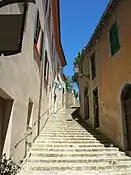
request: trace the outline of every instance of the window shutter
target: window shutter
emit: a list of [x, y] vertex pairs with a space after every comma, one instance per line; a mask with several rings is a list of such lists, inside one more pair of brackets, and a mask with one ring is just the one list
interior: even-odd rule
[[44, 34], [42, 29], [41, 39], [40, 50], [40, 58], [42, 61], [43, 51], [43, 44]]
[[111, 54], [112, 56], [119, 50], [120, 46], [119, 37], [117, 23], [114, 23], [110, 31], [110, 40]]
[[34, 37], [34, 41], [36, 44], [38, 39], [39, 25], [39, 11], [37, 9], [36, 19], [35, 20], [35, 24]]

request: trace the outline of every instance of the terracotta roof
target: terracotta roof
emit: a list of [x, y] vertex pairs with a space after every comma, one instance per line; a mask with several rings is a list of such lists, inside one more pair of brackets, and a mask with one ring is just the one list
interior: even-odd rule
[[59, 0], [54, 0], [50, 1], [52, 2], [52, 7], [53, 17], [54, 29], [55, 39], [56, 47], [61, 63], [63, 67], [66, 65], [67, 65], [64, 53], [61, 42], [60, 27], [60, 13]]

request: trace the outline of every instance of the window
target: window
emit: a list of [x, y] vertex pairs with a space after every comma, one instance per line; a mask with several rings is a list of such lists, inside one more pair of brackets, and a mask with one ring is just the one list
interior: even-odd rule
[[40, 60], [42, 60], [43, 54], [43, 45], [44, 35], [43, 31], [41, 27], [39, 16], [39, 11], [37, 10], [35, 23], [34, 38], [34, 45], [35, 59], [40, 69]]
[[24, 30], [26, 26], [26, 16], [28, 9], [28, 5], [29, 4], [25, 3], [21, 6], [21, 13], [20, 11], [17, 4], [10, 9], [6, 8], [8, 9], [5, 8], [5, 11], [3, 8], [3, 12], [1, 10], [1, 13], [4, 13], [6, 12], [7, 14], [0, 15], [0, 51], [0, 55], [2, 54], [5, 56], [16, 54], [22, 52], [22, 46]]
[[95, 57], [95, 53], [91, 58], [91, 65], [92, 77], [92, 81], [96, 76], [96, 70]]
[[34, 39], [34, 43], [36, 43], [37, 44], [40, 31], [41, 27], [40, 24], [39, 15], [39, 11], [37, 10], [36, 18], [35, 25]]
[[117, 23], [114, 23], [110, 30], [109, 35], [110, 35], [109, 38], [110, 36], [110, 41], [111, 55], [113, 56], [120, 48], [119, 35], [118, 30]]
[[40, 48], [40, 58], [42, 61], [43, 51], [43, 44], [44, 34], [42, 29], [41, 33], [41, 37]]
[[45, 5], [45, 15], [47, 13], [48, 5], [48, 0], [46, 0]]
[[45, 53], [45, 58], [44, 71], [44, 76], [46, 80], [47, 82], [48, 80], [49, 68], [49, 64], [48, 59], [47, 50]]
[[33, 103], [31, 99], [29, 99], [28, 105], [28, 109], [27, 122], [27, 127], [32, 127], [32, 115], [33, 107]]
[[48, 60], [47, 55], [47, 51], [45, 52], [45, 56], [44, 69], [44, 75], [46, 78], [46, 74], [47, 62], [47, 58]]
[[50, 24], [51, 12], [51, 7], [49, 7], [49, 11], [48, 18], [48, 22], [49, 34], [50, 32]]

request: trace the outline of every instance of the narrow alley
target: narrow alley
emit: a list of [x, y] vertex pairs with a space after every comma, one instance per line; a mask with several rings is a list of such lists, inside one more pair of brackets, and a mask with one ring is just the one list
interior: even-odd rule
[[21, 171], [18, 175], [33, 175], [42, 174], [40, 175], [49, 174], [51, 175], [58, 174], [105, 174], [103, 175], [110, 174], [114, 175], [117, 174], [131, 174], [131, 158], [127, 156], [111, 143], [106, 137], [99, 133], [99, 131], [92, 128], [87, 127], [85, 123], [76, 116], [77, 112], [76, 107], [71, 107], [63, 111], [62, 109], [56, 114], [50, 117], [46, 125], [35, 142], [28, 154], [29, 158], [28, 158], [23, 166]]

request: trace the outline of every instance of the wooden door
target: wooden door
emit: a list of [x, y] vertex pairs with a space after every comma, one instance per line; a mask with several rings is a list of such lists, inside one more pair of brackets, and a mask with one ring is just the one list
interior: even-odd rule
[[93, 92], [93, 99], [94, 113], [94, 127], [96, 128], [100, 126], [99, 121], [99, 110], [98, 97], [98, 89], [95, 89]]
[[129, 98], [128, 99], [124, 101], [124, 109], [125, 115], [126, 125], [127, 139], [127, 144], [128, 150], [131, 150], [131, 97]]
[[85, 120], [88, 120], [89, 118], [89, 99], [88, 95], [85, 95], [85, 103], [84, 110], [85, 116]]

